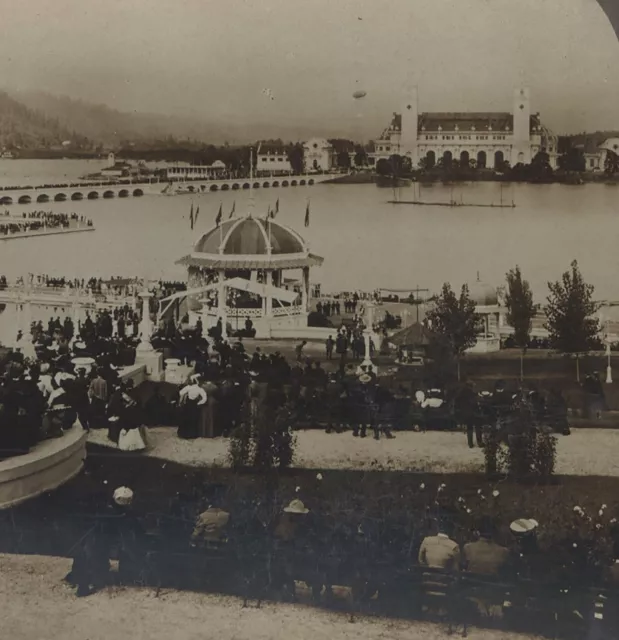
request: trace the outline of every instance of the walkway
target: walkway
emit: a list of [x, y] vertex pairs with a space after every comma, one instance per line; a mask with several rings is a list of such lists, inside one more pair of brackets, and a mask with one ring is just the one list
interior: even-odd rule
[[[355, 624], [350, 623], [347, 616], [299, 605], [266, 603], [258, 610], [254, 605], [242, 610], [240, 601], [233, 597], [187, 592], [163, 591], [158, 598], [152, 589], [130, 589], [110, 588], [83, 599], [77, 599], [71, 589], [62, 582], [70, 567], [70, 560], [52, 557], [0, 555], [0, 597], [3, 603], [2, 637], [14, 640], [27, 640], [56, 638], [64, 640], [146, 640], [169, 640], [175, 638], [190, 640], [217, 638], [221, 640], [272, 640], [279, 637], [289, 640], [384, 640], [438, 640], [447, 637], [444, 627], [435, 624], [376, 618], [359, 618]], [[476, 640], [521, 640], [534, 637], [494, 630], [470, 629], [470, 637]]]
[[[393, 440], [381, 439], [378, 443], [370, 436], [364, 439], [355, 438], [349, 433], [328, 435], [318, 429], [297, 432], [298, 441], [295, 466], [305, 468], [338, 469], [400, 470], [443, 473], [482, 472], [485, 463], [481, 449], [468, 449], [465, 434], [434, 432], [421, 433], [409, 432], [398, 433]], [[589, 428], [573, 431], [571, 436], [558, 436], [557, 466], [556, 473], [567, 475], [596, 476], [619, 476], [619, 460], [616, 453], [619, 449], [619, 431]], [[190, 441], [178, 439], [175, 427], [157, 427], [149, 430], [149, 449], [146, 455], [194, 466], [227, 465], [228, 440], [219, 438]], [[107, 439], [107, 431], [93, 431], [88, 435], [91, 443], [114, 447]]]

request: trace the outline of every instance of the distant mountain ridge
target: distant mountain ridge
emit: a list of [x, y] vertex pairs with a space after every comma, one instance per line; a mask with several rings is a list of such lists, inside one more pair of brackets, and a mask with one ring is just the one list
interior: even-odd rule
[[4, 91], [0, 91], [0, 147], [14, 150], [39, 148], [62, 147], [63, 142], [70, 141], [73, 146], [89, 146], [89, 141], [79, 134], [73, 128], [62, 123], [57, 119], [29, 107], [22, 102], [17, 100]]
[[33, 111], [38, 112], [41, 116], [58, 122], [62, 126], [105, 146], [117, 147], [128, 142], [135, 143], [173, 138], [179, 141], [190, 140], [210, 144], [242, 144], [265, 138], [283, 138], [289, 140], [304, 140], [317, 135], [323, 136], [336, 133], [330, 128], [324, 131], [321, 125], [285, 125], [280, 122], [266, 123], [237, 122], [233, 123], [214, 123], [192, 117], [132, 112], [122, 112], [102, 104], [96, 104], [64, 96], [59, 96], [39, 91], [15, 92], [14, 98]]

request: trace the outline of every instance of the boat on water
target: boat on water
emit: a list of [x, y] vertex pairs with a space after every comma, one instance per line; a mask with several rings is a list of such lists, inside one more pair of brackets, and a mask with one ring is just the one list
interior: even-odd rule
[[177, 185], [172, 184], [174, 183], [170, 183], [161, 191], [162, 195], [171, 196], [178, 195], [195, 194], [196, 190], [192, 187], [184, 187]]

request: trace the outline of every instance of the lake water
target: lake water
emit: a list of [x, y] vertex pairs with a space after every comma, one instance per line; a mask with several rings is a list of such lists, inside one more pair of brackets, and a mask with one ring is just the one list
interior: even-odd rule
[[[325, 257], [325, 264], [312, 275], [328, 291], [358, 289], [423, 287], [435, 291], [447, 280], [455, 286], [475, 282], [478, 271], [483, 280], [495, 286], [503, 285], [505, 272], [518, 263], [532, 285], [538, 302], [544, 302], [548, 281], [558, 279], [573, 259], [578, 259], [586, 279], [596, 286], [596, 297], [619, 300], [619, 187], [604, 184], [578, 186], [517, 184], [503, 187], [503, 201], [515, 200], [516, 209], [425, 207], [387, 204], [394, 192], [371, 185], [324, 185], [255, 190], [255, 215], [263, 215], [280, 199], [278, 220], [297, 229], [309, 242], [312, 251]], [[41, 209], [78, 213], [94, 220], [96, 232], [0, 242], [0, 272], [11, 278], [31, 272], [74, 277], [128, 275], [182, 279], [184, 271], [173, 262], [189, 252], [200, 234], [211, 228], [221, 204], [226, 217], [235, 201], [237, 213], [247, 210], [250, 193], [230, 191], [189, 196], [135, 198], [10, 206], [11, 214]], [[0, 160], [0, 184], [31, 184], [74, 178], [104, 166], [105, 162]], [[453, 186], [436, 185], [422, 188], [422, 200], [461, 200], [470, 203], [499, 203], [502, 187], [497, 183], [476, 183]], [[192, 201], [201, 211], [194, 231], [190, 231], [189, 212]], [[411, 187], [399, 190], [399, 199], [413, 199], [417, 195]], [[307, 198], [311, 208], [311, 224], [306, 230], [303, 225]]]

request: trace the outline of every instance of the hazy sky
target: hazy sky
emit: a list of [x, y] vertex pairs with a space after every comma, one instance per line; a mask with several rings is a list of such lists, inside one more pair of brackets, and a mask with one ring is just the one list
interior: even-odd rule
[[[202, 116], [208, 120], [293, 123], [298, 121], [348, 123], [347, 133], [375, 134], [386, 125], [391, 112], [400, 108], [407, 80], [419, 88], [421, 110], [510, 110], [513, 87], [523, 85], [531, 87], [534, 111], [541, 111], [544, 122], [557, 132], [619, 128], [619, 43], [609, 22], [595, 0], [45, 0], [0, 0], [0, 82], [10, 88], [39, 89], [108, 104], [119, 109]], [[368, 91], [363, 102], [351, 99], [355, 89]], [[270, 88], [273, 100], [262, 92]]]

